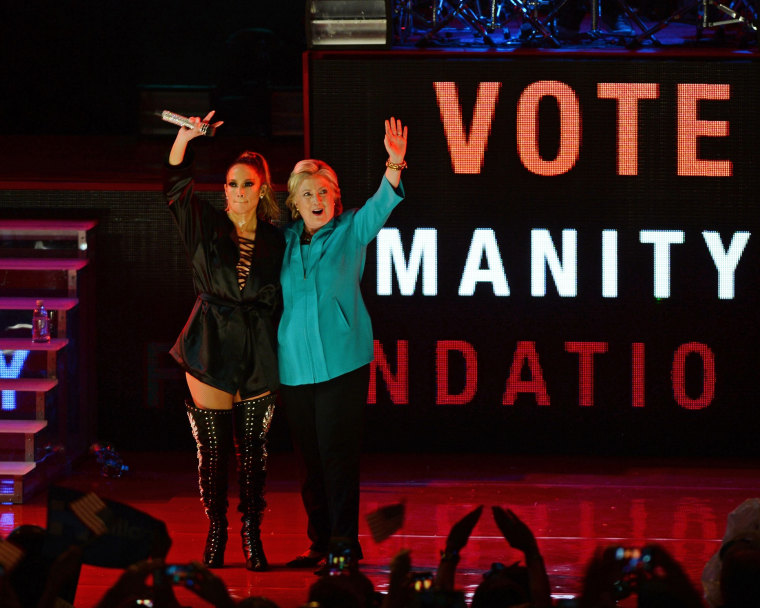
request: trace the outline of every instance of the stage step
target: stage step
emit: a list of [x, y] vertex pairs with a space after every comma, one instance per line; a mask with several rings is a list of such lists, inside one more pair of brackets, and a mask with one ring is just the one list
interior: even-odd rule
[[13, 476], [24, 476], [36, 468], [36, 464], [33, 462], [0, 461], [0, 477]]
[[0, 257], [0, 270], [7, 271], [4, 284], [7, 289], [16, 289], [16, 293], [6, 291], [7, 297], [16, 296], [24, 296], [48, 299], [40, 294], [46, 292], [52, 297], [56, 296], [73, 298], [79, 296], [78, 280], [80, 273], [89, 263], [89, 259], [76, 257], [67, 258], [55, 257]]
[[22, 462], [0, 461], [0, 503], [7, 503], [18, 504], [22, 503], [25, 495], [25, 479], [31, 475], [37, 466], [34, 462]]
[[54, 297], [43, 297], [39, 298], [31, 297], [0, 297], [0, 310], [34, 310], [37, 299], [43, 299], [46, 308], [50, 311], [69, 311], [78, 305], [78, 298]]
[[89, 249], [94, 245], [94, 229], [98, 222], [94, 220], [54, 220], [38, 219], [4, 220], [0, 219], [0, 240], [15, 242], [14, 247], [8, 249], [0, 250], [0, 257], [40, 257], [62, 255], [70, 255], [81, 258], [89, 257]]
[[0, 379], [0, 390], [10, 390], [18, 392], [27, 392], [44, 393], [50, 391], [58, 385], [58, 380], [54, 378], [18, 378], [16, 379]]
[[[30, 420], [43, 421], [46, 417], [46, 394], [58, 385], [58, 380], [55, 378], [19, 378], [15, 379], [0, 379], [0, 391], [13, 391], [19, 393], [35, 393], [34, 418]], [[0, 410], [0, 416], [4, 413]]]
[[0, 420], [0, 434], [6, 433], [11, 434], [35, 434], [47, 426], [47, 421], [29, 420]]
[[85, 236], [87, 231], [92, 230], [98, 223], [94, 220], [63, 220], [33, 219], [0, 219], [0, 237], [5, 239], [12, 238], [40, 236], [52, 240], [61, 240], [75, 238], [81, 241]]
[[0, 350], [5, 351], [16, 351], [20, 350], [39, 351], [58, 351], [64, 348], [68, 343], [68, 338], [52, 338], [49, 342], [41, 343], [32, 341], [31, 338], [0, 338]]
[[47, 420], [0, 420], [0, 435], [24, 435], [24, 462], [32, 464], [35, 460], [35, 435], [47, 426]]
[[0, 461], [0, 504], [21, 504], [31, 497], [71, 472], [71, 466], [66, 457], [65, 452], [57, 452], [49, 455], [36, 462]]
[[[42, 299], [51, 317], [51, 335], [64, 336], [67, 334], [68, 318], [66, 314], [79, 305], [79, 299], [76, 297], [48, 297], [44, 296], [36, 297], [28, 296], [30, 297], [0, 297], [0, 311], [5, 310], [14, 310], [15, 311], [26, 310], [30, 311], [29, 320], [31, 324], [31, 312], [36, 306], [37, 300]], [[39, 349], [28, 349], [31, 350], [41, 350]]]
[[78, 271], [88, 265], [89, 261], [85, 259], [77, 258], [0, 258], [0, 270], [7, 270], [46, 271]]
[[0, 461], [0, 503], [8, 503], [19, 504], [23, 502], [24, 494], [24, 479], [32, 473], [36, 467], [35, 462], [18, 462]]

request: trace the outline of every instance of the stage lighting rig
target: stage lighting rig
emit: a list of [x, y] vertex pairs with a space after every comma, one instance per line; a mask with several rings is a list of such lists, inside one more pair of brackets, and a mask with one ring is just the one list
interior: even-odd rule
[[[482, 38], [485, 43], [492, 47], [496, 46], [485, 26], [480, 22], [480, 18], [477, 12], [469, 5], [468, 0], [438, 0], [437, 4], [434, 8], [434, 25], [426, 35], [418, 41], [417, 46], [427, 46], [434, 43], [435, 35], [452, 21], [456, 19], [463, 23], [479, 36]], [[436, 14], [446, 12], [445, 16], [438, 18]]]
[[[756, 36], [758, 45], [760, 46], [760, 0], [739, 0], [728, 2], [721, 2], [717, 0], [697, 0], [685, 4], [665, 19], [661, 21], [634, 38], [632, 42], [637, 43], [666, 27], [671, 23], [681, 20], [687, 13], [696, 12], [698, 17], [697, 30], [697, 38], [701, 37], [703, 30], [710, 28], [721, 27], [729, 25], [743, 25], [746, 30]], [[713, 19], [713, 15], [719, 18]]]

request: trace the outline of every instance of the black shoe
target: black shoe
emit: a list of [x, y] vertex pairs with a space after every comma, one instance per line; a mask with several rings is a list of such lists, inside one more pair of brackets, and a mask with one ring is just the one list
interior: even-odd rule
[[608, 19], [602, 18], [602, 20], [609, 32], [615, 35], [628, 36], [633, 35], [634, 31], [629, 21], [625, 15], [621, 13], [616, 16], [612, 16]]
[[285, 564], [285, 568], [292, 568], [305, 569], [317, 567], [325, 560], [326, 554], [310, 551], [308, 553], [300, 555]]

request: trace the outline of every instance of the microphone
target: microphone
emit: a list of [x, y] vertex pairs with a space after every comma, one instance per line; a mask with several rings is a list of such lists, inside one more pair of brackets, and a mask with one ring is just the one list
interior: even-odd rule
[[[162, 112], [156, 112], [156, 115], [160, 117], [164, 121], [180, 126], [190, 128], [194, 128], [194, 123], [190, 121], [187, 117], [165, 110]], [[215, 135], [216, 128], [209, 123], [201, 121], [198, 127], [203, 135], [211, 137]]]

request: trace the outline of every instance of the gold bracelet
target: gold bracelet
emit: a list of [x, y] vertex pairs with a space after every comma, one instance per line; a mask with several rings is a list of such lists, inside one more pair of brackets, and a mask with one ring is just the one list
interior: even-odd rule
[[407, 168], [407, 164], [405, 160], [404, 160], [400, 163], [393, 163], [389, 158], [386, 162], [386, 167], [392, 170], [399, 170], [399, 171], [404, 169]]

